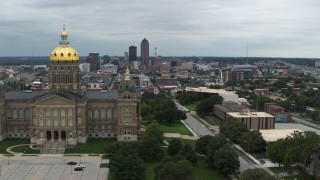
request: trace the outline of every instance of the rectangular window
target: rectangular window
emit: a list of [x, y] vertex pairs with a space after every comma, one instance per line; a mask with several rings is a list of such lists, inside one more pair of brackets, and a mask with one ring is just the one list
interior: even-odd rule
[[92, 120], [93, 114], [92, 115], [92, 110], [90, 108], [88, 111], [89, 120]]
[[12, 114], [11, 115], [12, 112], [9, 108], [7, 111], [7, 119], [10, 120], [11, 120]]
[[63, 108], [61, 108], [61, 116], [65, 116], [65, 109]]
[[73, 126], [73, 121], [74, 120], [70, 119], [68, 121], [68, 126]]
[[56, 117], [54, 120], [54, 126], [57, 127], [58, 125], [58, 119]]
[[68, 116], [72, 116], [73, 114], [72, 109], [70, 107], [68, 110]]
[[49, 128], [51, 126], [51, 122], [50, 118], [47, 118], [46, 120], [46, 124]]
[[105, 109], [101, 109], [100, 112], [102, 120], [103, 119], [105, 118]]
[[46, 108], [46, 116], [50, 116], [50, 108]]
[[23, 120], [24, 118], [24, 110], [23, 109], [19, 109], [19, 120]]
[[42, 117], [43, 115], [43, 109], [41, 107], [39, 110], [39, 116]]
[[34, 118], [33, 121], [33, 125], [37, 126], [38, 124], [38, 122], [36, 118]]
[[58, 116], [58, 110], [59, 109], [55, 108], [53, 110], [53, 116]]
[[43, 119], [41, 118], [39, 118], [39, 126], [43, 126]]
[[98, 119], [99, 117], [99, 111], [100, 110], [96, 109], [94, 111], [94, 119]]
[[65, 126], [65, 118], [62, 117], [61, 120], [61, 126]]
[[117, 110], [116, 107], [113, 111], [113, 117], [115, 121], [117, 118]]
[[107, 118], [110, 119], [111, 119], [111, 115], [112, 115], [111, 109], [107, 109]]
[[30, 120], [30, 111], [31, 110], [27, 109], [25, 111], [25, 116], [26, 120]]

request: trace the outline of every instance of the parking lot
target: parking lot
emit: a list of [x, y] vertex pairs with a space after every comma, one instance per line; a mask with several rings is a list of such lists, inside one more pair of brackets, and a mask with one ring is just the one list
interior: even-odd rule
[[[11, 180], [20, 180], [24, 179], [29, 180], [74, 180], [107, 180], [108, 170], [107, 168], [100, 168], [101, 158], [96, 156], [85, 156], [80, 158], [79, 156], [65, 156], [60, 155], [44, 156], [20, 156], [8, 157], [0, 155], [0, 179]], [[81, 171], [74, 171], [75, 165], [67, 165], [67, 161], [75, 161], [75, 162], [84, 164], [87, 166]]]

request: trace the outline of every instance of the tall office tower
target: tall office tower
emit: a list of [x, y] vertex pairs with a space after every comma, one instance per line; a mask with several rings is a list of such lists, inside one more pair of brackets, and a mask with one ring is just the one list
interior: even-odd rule
[[137, 47], [135, 46], [130, 46], [129, 49], [129, 62], [136, 61], [137, 61]]
[[99, 70], [100, 68], [100, 62], [99, 53], [89, 53], [89, 55], [86, 59], [86, 63], [89, 63], [90, 65], [90, 72], [95, 72]]
[[149, 64], [149, 44], [147, 39], [145, 38], [144, 38], [141, 43], [141, 62], [142, 68], [143, 66], [146, 70], [148, 68]]
[[129, 56], [127, 51], [126, 53], [125, 51], [124, 55], [124, 59], [126, 64], [128, 65]]

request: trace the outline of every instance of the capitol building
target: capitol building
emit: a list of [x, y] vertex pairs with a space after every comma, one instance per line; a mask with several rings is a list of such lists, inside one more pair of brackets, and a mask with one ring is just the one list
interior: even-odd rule
[[50, 54], [49, 69], [49, 86], [48, 90], [38, 91], [13, 91], [4, 93], [1, 97], [0, 102], [0, 142], [7, 138], [30, 138], [30, 142], [35, 144], [42, 145], [46, 142], [62, 141], [69, 145], [75, 145], [79, 143], [86, 143], [88, 138], [117, 138], [118, 141], [136, 141], [140, 130], [140, 102], [141, 94], [136, 91], [136, 85], [130, 78], [129, 70], [127, 69], [123, 77], [119, 80], [118, 89], [114, 91], [88, 91], [81, 89], [80, 82], [79, 55], [77, 51], [69, 45], [67, 32], [64, 26], [61, 35], [61, 40], [58, 46], [52, 50]]

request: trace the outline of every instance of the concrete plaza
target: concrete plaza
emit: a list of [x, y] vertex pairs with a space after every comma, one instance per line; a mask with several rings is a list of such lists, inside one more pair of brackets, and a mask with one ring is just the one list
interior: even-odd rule
[[[79, 156], [48, 155], [32, 156], [22, 156], [16, 155], [9, 158], [0, 154], [0, 179], [13, 180], [23, 180], [21, 179], [30, 180], [90, 180], [106, 180], [108, 175], [108, 168], [100, 168], [101, 160], [101, 156], [84, 156], [80, 158]], [[87, 166], [83, 171], [74, 171], [75, 165], [67, 165], [67, 161], [74, 161], [78, 163], [78, 165], [80, 161]]]

